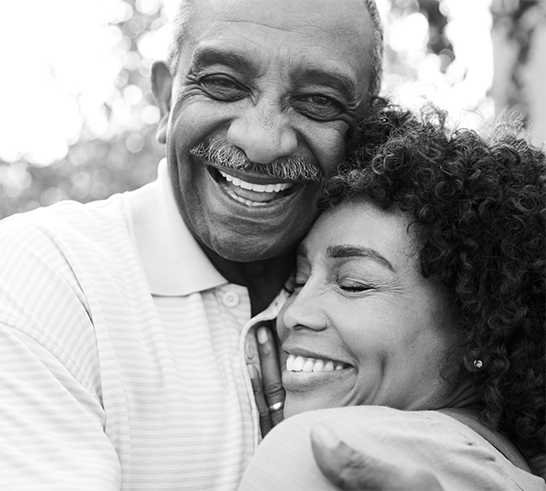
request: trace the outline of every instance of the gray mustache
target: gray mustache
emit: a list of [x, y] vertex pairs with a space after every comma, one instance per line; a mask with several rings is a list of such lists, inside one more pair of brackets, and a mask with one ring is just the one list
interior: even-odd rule
[[241, 149], [229, 143], [224, 139], [217, 139], [212, 141], [202, 142], [196, 146], [190, 149], [190, 153], [197, 157], [206, 159], [218, 166], [235, 170], [245, 171], [285, 180], [320, 181], [322, 177], [322, 172], [312, 163], [311, 159], [299, 156], [287, 157], [280, 157], [268, 164], [258, 164], [249, 160]]

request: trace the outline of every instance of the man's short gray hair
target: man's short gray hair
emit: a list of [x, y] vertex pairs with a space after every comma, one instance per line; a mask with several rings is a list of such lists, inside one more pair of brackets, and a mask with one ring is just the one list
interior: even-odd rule
[[[370, 96], [377, 95], [381, 88], [383, 53], [383, 29], [382, 24], [375, 0], [363, 0], [371, 17], [373, 30], [372, 41], [371, 64], [371, 77], [369, 91]], [[173, 78], [177, 72], [179, 55], [185, 32], [186, 26], [190, 17], [193, 2], [197, 0], [181, 0], [178, 10], [173, 23], [173, 33], [168, 52], [167, 61]]]

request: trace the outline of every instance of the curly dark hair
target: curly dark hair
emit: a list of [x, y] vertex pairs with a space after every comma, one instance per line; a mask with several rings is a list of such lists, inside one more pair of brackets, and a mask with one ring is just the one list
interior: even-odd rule
[[[480, 394], [482, 406], [481, 417], [488, 426], [509, 436], [515, 444], [530, 451], [544, 453], [545, 445], [545, 265], [546, 161], [544, 152], [531, 146], [520, 133], [506, 123], [497, 125], [490, 136], [466, 129], [450, 130], [446, 122], [446, 114], [430, 105], [417, 115], [377, 98], [374, 112], [360, 123], [353, 137], [353, 149], [347, 161], [326, 185], [320, 208], [325, 209], [345, 200], [370, 199], [384, 209], [394, 206], [412, 214], [417, 224], [421, 272], [424, 276], [439, 280], [448, 288], [454, 300], [453, 308], [464, 341], [454, 354], [460, 365], [460, 374], [473, 380]], [[483, 368], [476, 369], [474, 359], [483, 360]]]

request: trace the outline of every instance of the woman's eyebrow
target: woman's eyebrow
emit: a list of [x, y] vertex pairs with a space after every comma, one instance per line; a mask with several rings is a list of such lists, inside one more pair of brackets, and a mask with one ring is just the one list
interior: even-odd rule
[[338, 245], [328, 247], [327, 252], [328, 257], [333, 258], [367, 257], [373, 260], [395, 273], [395, 269], [389, 261], [377, 251], [371, 248], [351, 245]]

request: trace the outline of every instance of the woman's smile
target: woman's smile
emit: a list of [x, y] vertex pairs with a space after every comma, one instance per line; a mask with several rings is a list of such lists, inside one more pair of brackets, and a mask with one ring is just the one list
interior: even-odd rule
[[307, 373], [312, 372], [329, 372], [342, 370], [351, 366], [342, 362], [338, 362], [328, 359], [324, 359], [316, 357], [310, 357], [291, 354], [287, 357], [286, 366], [286, 370], [289, 372], [303, 372]]

